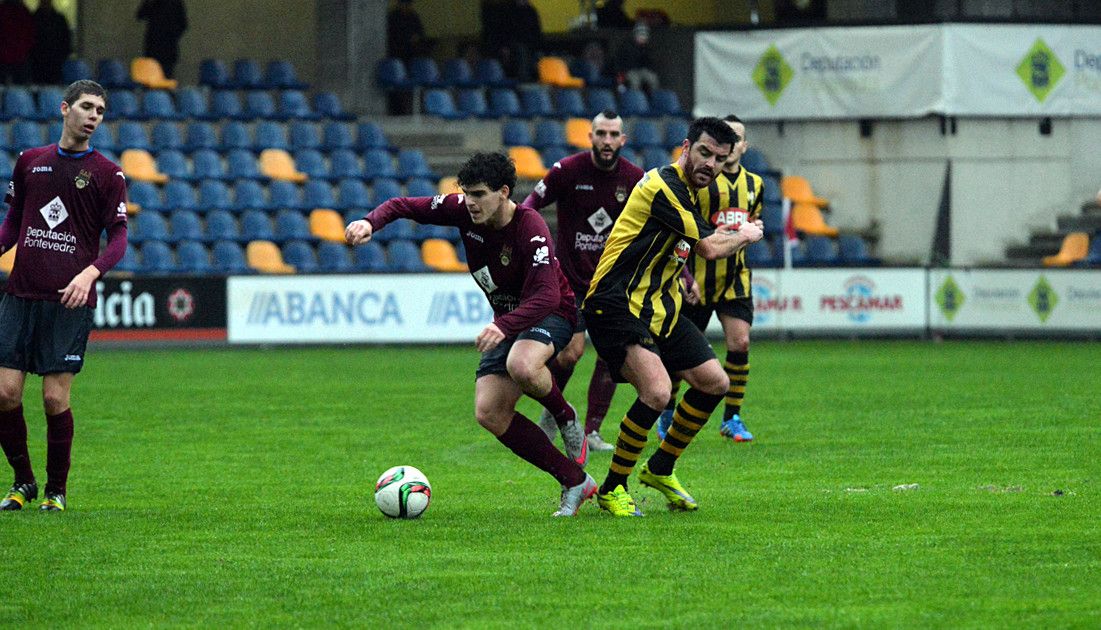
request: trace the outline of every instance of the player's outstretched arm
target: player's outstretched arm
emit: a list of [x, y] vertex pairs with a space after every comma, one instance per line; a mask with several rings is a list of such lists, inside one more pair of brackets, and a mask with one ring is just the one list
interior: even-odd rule
[[353, 246], [369, 242], [373, 234], [373, 229], [370, 223], [365, 219], [361, 219], [352, 222], [346, 227], [345, 236], [347, 242]]

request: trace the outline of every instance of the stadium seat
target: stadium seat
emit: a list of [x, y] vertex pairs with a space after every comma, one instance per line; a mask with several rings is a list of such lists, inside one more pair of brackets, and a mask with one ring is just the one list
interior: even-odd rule
[[767, 160], [761, 151], [753, 147], [749, 147], [742, 156], [740, 163], [744, 167], [749, 171], [760, 175], [764, 175], [773, 171]]
[[62, 84], [67, 85], [79, 80], [93, 79], [93, 73], [87, 61], [79, 58], [69, 58], [64, 61], [62, 68]]
[[768, 175], [763, 175], [764, 197], [764, 201], [767, 203], [773, 202], [778, 204], [782, 203], [783, 198], [778, 178]]
[[591, 120], [583, 118], [571, 118], [566, 121], [565, 130], [567, 145], [580, 149], [591, 149], [592, 143], [589, 137], [592, 125]]
[[382, 246], [374, 241], [358, 246], [353, 249], [353, 269], [357, 271], [374, 272], [385, 272], [390, 270], [386, 253]]
[[[620, 155], [620, 159], [624, 159], [641, 168], [643, 163], [638, 153], [630, 146], [624, 146], [621, 150]], [[633, 138], [629, 140], [633, 145]]]
[[667, 123], [665, 130], [665, 146], [671, 147], [682, 145], [687, 136], [688, 130], [688, 122], [681, 120], [675, 120]]
[[169, 178], [173, 179], [192, 180], [193, 178], [191, 171], [186, 158], [181, 152], [174, 150], [165, 150], [158, 153], [156, 159], [157, 170]]
[[811, 203], [799, 202], [792, 205], [791, 213], [792, 227], [799, 233], [831, 237], [838, 237], [838, 232], [837, 228], [827, 225], [819, 207]]
[[143, 119], [137, 95], [133, 92], [125, 89], [118, 89], [110, 93], [110, 118], [117, 120], [138, 120]]
[[203, 275], [213, 273], [214, 269], [210, 261], [210, 255], [205, 246], [201, 243], [194, 241], [185, 241], [178, 244], [176, 252], [177, 258], [177, 269], [183, 273], [198, 275]]
[[213, 125], [206, 122], [201, 122], [193, 121], [186, 125], [186, 137], [184, 146], [185, 150], [192, 152], [202, 150], [215, 150], [219, 148], [219, 141]]
[[166, 77], [160, 63], [155, 59], [148, 57], [137, 57], [132, 60], [130, 66], [131, 79], [136, 83], [150, 89], [159, 90], [165, 89], [174, 91], [178, 86], [178, 81]]
[[203, 180], [199, 186], [199, 200], [198, 205], [206, 211], [215, 210], [231, 210], [235, 207], [231, 199], [229, 189], [224, 182], [216, 180]]
[[333, 207], [338, 210], [344, 211], [355, 209], [365, 212], [374, 207], [371, 201], [371, 194], [365, 183], [360, 179], [349, 178], [341, 180], [338, 185], [337, 200], [337, 204]]
[[405, 180], [419, 177], [436, 179], [438, 177], [431, 169], [423, 152], [417, 149], [402, 149], [398, 155], [398, 175], [400, 179]]
[[555, 91], [554, 98], [554, 106], [555, 110], [559, 116], [567, 118], [578, 117], [582, 118], [587, 117], [589, 113], [586, 108], [582, 96], [581, 91], [576, 89], [560, 89]]
[[336, 200], [331, 186], [327, 182], [319, 180], [310, 180], [304, 184], [302, 206], [298, 209], [333, 208], [337, 206]]
[[152, 131], [152, 145], [157, 151], [170, 150], [183, 150], [185, 146], [179, 128], [176, 123], [169, 121], [163, 121], [155, 124]]
[[305, 242], [298, 240], [292, 240], [284, 244], [282, 250], [283, 260], [295, 268], [298, 273], [314, 273], [318, 271], [318, 263], [316, 254], [312, 246]]
[[657, 147], [650, 147], [642, 150], [642, 158], [643, 162], [642, 166], [644, 170], [648, 170], [661, 167], [671, 163], [669, 155], [664, 149]]
[[538, 152], [533, 147], [511, 147], [508, 152], [509, 156], [515, 163], [517, 176], [524, 179], [535, 181], [542, 179], [546, 174], [548, 169], [544, 165]]
[[590, 116], [595, 116], [595, 114], [605, 110], [612, 110], [619, 111], [617, 106], [615, 97], [611, 90], [606, 88], [590, 88], [587, 93]]
[[39, 88], [37, 96], [37, 100], [36, 115], [39, 120], [51, 122], [56, 121], [60, 116], [60, 107], [63, 100], [63, 92], [59, 88], [44, 86]]
[[127, 178], [136, 181], [143, 181], [161, 184], [168, 182], [168, 176], [158, 171], [154, 159], [147, 151], [140, 149], [126, 149], [121, 156], [121, 166]]
[[819, 208], [824, 208], [829, 205], [829, 201], [816, 195], [813, 191], [810, 182], [804, 177], [792, 175], [788, 175], [781, 178], [781, 190], [783, 195], [797, 204], [802, 203], [811, 204]]
[[425, 178], [413, 178], [406, 182], [406, 196], [413, 197], [430, 197], [436, 195], [436, 184], [433, 179]]
[[363, 157], [364, 163], [363, 176], [370, 181], [384, 177], [397, 178], [398, 174], [390, 154], [384, 150], [378, 149], [371, 149], [364, 152]]
[[244, 111], [240, 98], [236, 92], [227, 90], [219, 90], [212, 93], [210, 103], [208, 117], [213, 120], [223, 119], [234, 120], [243, 120], [248, 118]]
[[620, 94], [618, 112], [625, 117], [646, 117], [651, 116], [651, 111], [650, 106], [645, 94], [640, 89], [628, 89]]
[[117, 137], [116, 148], [121, 150], [134, 149], [148, 151], [152, 150], [152, 145], [150, 141], [145, 128], [142, 124], [131, 121], [126, 121], [119, 124], [117, 128]]
[[541, 157], [544, 164], [550, 168], [557, 162], [558, 162], [572, 154], [573, 149], [561, 146], [553, 146], [545, 148], [541, 152]]
[[803, 243], [803, 253], [802, 266], [822, 267], [835, 265], [840, 262], [835, 243], [833, 239], [822, 236], [807, 236]]
[[170, 274], [176, 271], [175, 257], [171, 249], [165, 242], [158, 240], [148, 240], [141, 246], [141, 264], [138, 271], [144, 274]]
[[447, 272], [463, 272], [468, 271], [467, 265], [459, 261], [454, 246], [447, 240], [433, 238], [425, 240], [421, 245], [422, 258], [425, 265], [438, 271]]
[[338, 121], [348, 121], [355, 120], [356, 115], [345, 110], [338, 95], [330, 91], [322, 91], [314, 94], [313, 105], [314, 109], [320, 117]]
[[303, 183], [309, 178], [303, 173], [297, 170], [291, 156], [284, 150], [276, 148], [270, 148], [262, 151], [259, 158], [260, 171], [265, 176], [275, 180]]
[[510, 88], [515, 86], [515, 81], [506, 78], [503, 67], [498, 59], [492, 58], [483, 58], [478, 61], [475, 68], [475, 78], [480, 84], [488, 87], [503, 88]]
[[521, 120], [507, 120], [502, 126], [502, 144], [507, 147], [512, 146], [532, 146], [534, 142], [529, 123]]
[[399, 239], [390, 242], [387, 248], [387, 257], [393, 270], [403, 272], [423, 272], [428, 270], [422, 259], [420, 249], [416, 244], [409, 240]]
[[450, 85], [460, 88], [474, 88], [480, 85], [474, 77], [472, 68], [464, 58], [458, 57], [453, 57], [444, 60], [444, 62], [441, 74], [444, 80]]
[[341, 243], [345, 242], [344, 234], [346, 225], [341, 215], [332, 209], [319, 208], [312, 211], [309, 216], [309, 225], [310, 233], [316, 238], [326, 241]]
[[263, 188], [260, 183], [254, 180], [246, 179], [239, 179], [234, 186], [234, 196], [233, 209], [237, 212], [242, 212], [248, 210], [263, 210], [271, 208], [265, 196]]
[[522, 113], [520, 103], [516, 94], [513, 90], [499, 88], [491, 90], [489, 97], [489, 106], [487, 115], [494, 118], [516, 118], [521, 117]]
[[386, 178], [377, 178], [372, 183], [372, 205], [376, 206], [390, 199], [403, 196], [401, 185], [397, 179], [388, 177]]
[[1086, 257], [1075, 264], [1081, 267], [1094, 267], [1101, 266], [1101, 232], [1095, 232], [1091, 240], [1089, 250]]
[[[122, 88], [123, 89], [132, 89], [137, 86], [130, 79], [125, 65], [120, 59], [112, 58], [100, 59], [97, 65], [97, 82], [105, 88], [110, 89]], [[114, 105], [114, 96], [112, 93], [112, 105]]]
[[529, 118], [542, 118], [551, 117], [555, 115], [549, 91], [545, 86], [539, 85], [533, 85], [520, 88], [520, 95], [523, 116]]
[[413, 85], [425, 88], [436, 88], [445, 87], [446, 83], [442, 80], [439, 69], [436, 63], [433, 59], [426, 57], [418, 57], [410, 60], [407, 66], [408, 78]]
[[468, 117], [484, 118], [488, 117], [488, 104], [482, 90], [477, 88], [469, 88], [465, 89], [460, 89], [458, 93], [457, 105], [458, 111]]
[[203, 227], [199, 216], [195, 212], [188, 210], [177, 210], [172, 212], [169, 218], [169, 236], [168, 241], [177, 243], [183, 241], [202, 241], [205, 237]]
[[400, 59], [388, 57], [380, 60], [376, 69], [376, 81], [378, 86], [385, 90], [407, 90], [412, 88], [413, 84], [408, 75], [405, 65]]
[[212, 89], [222, 89], [230, 86], [231, 80], [228, 69], [222, 60], [214, 59], [205, 59], [200, 62], [199, 73], [199, 84], [208, 86]]
[[[762, 207], [762, 211], [760, 217], [764, 224], [764, 230], [766, 238], [771, 238], [783, 234], [785, 226], [784, 221], [782, 204], [777, 201], [771, 201], [766, 199]], [[768, 190], [766, 186], [766, 195]]]
[[216, 210], [209, 213], [206, 217], [205, 240], [214, 241], [220, 241], [224, 240], [233, 241], [241, 240], [241, 235], [237, 221], [228, 211]]
[[[49, 142], [57, 142], [61, 138], [64, 122], [58, 119], [56, 119], [46, 123], [46, 137]], [[100, 143], [97, 138], [96, 147], [98, 150]], [[109, 140], [107, 144], [111, 144]], [[110, 147], [102, 147], [106, 149]], [[104, 134], [109, 136], [111, 134]]]
[[[140, 268], [140, 257], [134, 242], [128, 242], [126, 250], [121, 260], [113, 267], [112, 272], [116, 274], [129, 275], [136, 273]], [[0, 257], [0, 271], [6, 273], [10, 273], [10, 263], [14, 258], [14, 254], [17, 248], [13, 248]], [[5, 259], [9, 261], [5, 269]]]
[[348, 247], [342, 243], [325, 241], [320, 243], [317, 248], [318, 270], [323, 272], [332, 273], [342, 273], [352, 271], [353, 268], [349, 253]]
[[246, 250], [246, 258], [249, 266], [260, 273], [269, 274], [295, 274], [295, 268], [285, 263], [280, 250], [273, 242], [265, 240], [255, 240], [248, 243]]
[[305, 90], [309, 88], [309, 85], [299, 80], [294, 67], [292, 63], [286, 60], [277, 60], [270, 60], [266, 66], [265, 77], [265, 81], [268, 86], [275, 89], [288, 90]]
[[256, 273], [247, 263], [244, 251], [236, 242], [228, 241], [218, 241], [212, 248], [212, 265], [217, 272], [229, 275], [242, 275]]
[[447, 226], [417, 223], [414, 227], [414, 241], [421, 243], [429, 239], [440, 239], [448, 241], [452, 241], [453, 232], [454, 228]]
[[249, 210], [241, 215], [240, 228], [241, 239], [245, 241], [264, 240], [274, 240], [274, 232], [270, 218], [265, 212], [257, 210]]
[[325, 124], [323, 131], [322, 149], [326, 151], [334, 151], [340, 149], [355, 149], [356, 143], [351, 127], [346, 124], [338, 122], [330, 122]]
[[660, 89], [654, 91], [650, 99], [650, 104], [652, 112], [656, 115], [661, 116], [668, 116], [683, 117], [688, 115], [681, 105], [679, 98], [674, 91], [666, 89]]
[[571, 75], [569, 67], [563, 58], [552, 56], [546, 56], [539, 59], [537, 64], [539, 83], [561, 88], [581, 88], [585, 86], [585, 80]]
[[168, 224], [160, 213], [152, 211], [138, 213], [129, 221], [128, 234], [128, 240], [136, 244], [151, 240], [166, 241], [169, 237]]
[[653, 121], [647, 120], [637, 120], [632, 126], [629, 136], [629, 142], [633, 145], [640, 148], [655, 147], [665, 147], [661, 133], [658, 127]]
[[239, 89], [250, 90], [266, 89], [271, 87], [265, 83], [263, 74], [259, 64], [255, 59], [242, 58], [234, 61], [233, 68], [233, 85]]
[[312, 240], [313, 238], [309, 227], [309, 223], [305, 216], [300, 212], [295, 210], [280, 210], [275, 218], [274, 227], [275, 240], [279, 241], [298, 240]]
[[290, 124], [289, 135], [290, 133], [290, 145], [296, 151], [307, 149], [320, 149], [322, 145], [320, 128], [317, 124], [301, 121], [295, 121]]
[[128, 201], [127, 207], [129, 212], [135, 213], [146, 210], [155, 212], [164, 209], [164, 203], [158, 190], [152, 183], [139, 181], [133, 181], [128, 183], [127, 189]]
[[298, 90], [285, 90], [280, 93], [277, 114], [280, 119], [289, 120], [296, 120], [313, 121], [321, 119], [321, 115], [313, 110], [305, 94]]
[[455, 176], [449, 176], [439, 179], [437, 189], [439, 194], [445, 194], [443, 195], [462, 193], [461, 189]]
[[[379, 231], [375, 234], [374, 239], [381, 243], [388, 243], [392, 241], [399, 240], [414, 241], [416, 234], [416, 223], [408, 219], [397, 219], [388, 224], [384, 229]], [[418, 260], [419, 258], [419, 249], [418, 251]]]
[[357, 178], [363, 176], [363, 170], [359, 163], [359, 159], [351, 150], [335, 150], [330, 155], [329, 175], [331, 179]]
[[38, 120], [37, 107], [33, 96], [30, 91], [23, 87], [19, 86], [10, 86], [4, 91], [3, 108], [3, 120]]
[[446, 120], [455, 120], [465, 118], [465, 113], [458, 110], [449, 91], [442, 89], [428, 89], [424, 95], [424, 103], [423, 107], [425, 114], [442, 118]]
[[316, 150], [308, 149], [304, 150], [298, 150], [292, 155], [297, 169], [311, 179], [328, 179], [330, 176], [329, 168], [320, 152]]
[[255, 137], [253, 147], [258, 150], [271, 149], [276, 149], [284, 151], [290, 151], [290, 143], [288, 138], [286, 129], [283, 124], [268, 120], [260, 122], [256, 125], [255, 132]]
[[771, 248], [767, 241], [763, 239], [762, 240], [752, 243], [745, 248], [746, 253], [745, 258], [747, 265], [752, 268], [767, 268], [776, 266]]
[[[11, 137], [9, 145], [13, 152], [18, 153], [27, 149], [44, 145], [44, 127], [36, 122], [21, 120], [14, 123], [11, 128]], [[5, 176], [11, 175], [8, 172]]]
[[221, 130], [221, 150], [226, 151], [234, 149], [244, 149], [251, 150], [253, 146], [251, 135], [248, 128], [244, 123], [237, 121], [224, 123]]
[[203, 212], [207, 210], [199, 207], [195, 190], [191, 185], [183, 181], [173, 180], [164, 185], [163, 191], [164, 197], [164, 209], [169, 210], [185, 209]]
[[858, 235], [850, 234], [844, 234], [839, 236], [838, 245], [839, 253], [841, 260], [841, 264], [852, 266], [876, 266], [880, 265], [882, 261], [875, 257], [871, 256], [867, 244], [863, 238]]
[[261, 173], [255, 156], [250, 150], [238, 148], [230, 150], [226, 155], [226, 173], [229, 179], [262, 179], [266, 176]]
[[1063, 240], [1060, 249], [1056, 254], [1043, 257], [1042, 262], [1045, 267], [1066, 267], [1085, 259], [1089, 252], [1089, 234], [1084, 232], [1073, 232], [1066, 235]]
[[584, 58], [576, 58], [569, 63], [570, 74], [585, 81], [586, 86], [591, 88], [596, 87], [612, 87], [615, 83], [614, 78], [602, 75], [599, 67], [595, 64]]
[[386, 150], [390, 150], [390, 145], [381, 128], [375, 123], [367, 122], [357, 124], [357, 137], [356, 148], [360, 150], [379, 149]]
[[[268, 187], [269, 199], [269, 203], [270, 207], [279, 208], [304, 209], [302, 197], [302, 192], [296, 184], [286, 181], [272, 181]], [[315, 207], [327, 207], [325, 206], [312, 206]]]
[[551, 120], [541, 120], [535, 124], [535, 132], [533, 142], [529, 144], [542, 151], [548, 148], [555, 147], [562, 147], [567, 146], [565, 131], [561, 123]]

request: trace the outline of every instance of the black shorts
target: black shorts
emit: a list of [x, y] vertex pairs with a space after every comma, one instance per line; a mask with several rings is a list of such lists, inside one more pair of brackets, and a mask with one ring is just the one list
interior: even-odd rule
[[575, 288], [575, 300], [577, 308], [577, 322], [573, 329], [574, 334], [586, 332], [587, 328], [584, 316], [582, 312], [582, 306], [585, 296], [585, 292], [577, 292]]
[[86, 306], [68, 310], [59, 302], [40, 300], [28, 300], [5, 293], [0, 293], [0, 366], [25, 372], [43, 375], [54, 373], [79, 373], [83, 366], [85, 351], [94, 316], [94, 310]]
[[538, 324], [520, 333], [514, 338], [505, 340], [493, 349], [483, 353], [476, 374], [476, 378], [492, 374], [508, 375], [507, 364], [507, 358], [515, 342], [522, 339], [530, 339], [553, 345], [554, 351], [550, 360], [568, 344], [573, 334], [573, 327], [566, 319], [559, 315], [553, 314], [547, 317]]
[[663, 338], [653, 336], [642, 321], [629, 313], [612, 313], [606, 310], [602, 315], [590, 310], [587, 314], [589, 335], [598, 354], [607, 364], [613, 379], [617, 382], [627, 382], [621, 373], [629, 345], [639, 345], [657, 354], [668, 371], [674, 373], [694, 368], [716, 357], [714, 351], [702, 333], [682, 313], [669, 335]]
[[693, 305], [683, 302], [682, 307], [682, 312], [700, 331], [705, 331], [714, 312], [744, 321], [752, 327], [754, 316], [754, 310], [752, 298], [736, 298], [736, 299], [705, 305], [701, 304]]

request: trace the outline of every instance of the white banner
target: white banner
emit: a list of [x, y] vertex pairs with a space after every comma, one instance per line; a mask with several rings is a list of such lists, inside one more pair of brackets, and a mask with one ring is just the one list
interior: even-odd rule
[[414, 275], [369, 275], [232, 277], [228, 279], [227, 296], [228, 340], [232, 343], [472, 343], [476, 336], [492, 319], [492, 310], [484, 295], [468, 274], [420, 274]]
[[930, 274], [930, 326], [933, 330], [1012, 331], [1041, 332], [1047, 330], [1101, 330], [1101, 273], [1088, 270], [932, 270]]

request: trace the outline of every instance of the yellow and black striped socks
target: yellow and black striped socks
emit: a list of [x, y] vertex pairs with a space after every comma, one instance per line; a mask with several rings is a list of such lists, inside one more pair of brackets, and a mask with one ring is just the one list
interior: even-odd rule
[[724, 419], [728, 419], [736, 414], [740, 414], [740, 410], [743, 403], [750, 367], [747, 352], [728, 352], [724, 364], [724, 369], [730, 379], [730, 386], [725, 398], [725, 410]]
[[648, 433], [661, 413], [661, 409], [652, 409], [637, 398], [621, 422], [619, 435], [608, 474], [600, 489], [601, 493], [611, 492], [618, 484], [627, 487], [627, 480], [645, 447]]
[[708, 420], [711, 414], [723, 399], [723, 394], [707, 394], [691, 387], [684, 395], [677, 407], [673, 417], [673, 422], [664, 440], [648, 461], [649, 470], [656, 475], [670, 475], [676, 461]]

